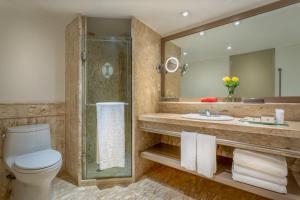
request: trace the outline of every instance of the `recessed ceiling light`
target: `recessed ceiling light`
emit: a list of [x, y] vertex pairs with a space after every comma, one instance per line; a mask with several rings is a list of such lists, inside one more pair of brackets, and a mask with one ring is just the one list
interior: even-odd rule
[[188, 54], [187, 52], [183, 52], [183, 54], [184, 56]]
[[240, 21], [235, 21], [233, 24], [236, 26], [240, 25]]
[[205, 35], [205, 33], [206, 32], [202, 31], [199, 33], [201, 36]]
[[233, 48], [231, 46], [227, 46], [227, 50], [231, 50]]
[[188, 11], [185, 11], [181, 12], [181, 15], [184, 17], [186, 17], [190, 15], [190, 12]]

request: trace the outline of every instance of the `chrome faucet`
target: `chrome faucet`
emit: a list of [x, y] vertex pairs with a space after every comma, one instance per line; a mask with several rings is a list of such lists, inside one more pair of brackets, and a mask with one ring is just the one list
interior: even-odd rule
[[201, 110], [199, 111], [200, 115], [207, 116], [208, 117], [215, 116], [219, 116], [219, 112], [217, 111], [211, 111], [208, 109], [204, 109], [206, 110]]
[[211, 113], [209, 109], [204, 109], [206, 110], [202, 110], [200, 111], [200, 115], [203, 115], [209, 117], [211, 116]]

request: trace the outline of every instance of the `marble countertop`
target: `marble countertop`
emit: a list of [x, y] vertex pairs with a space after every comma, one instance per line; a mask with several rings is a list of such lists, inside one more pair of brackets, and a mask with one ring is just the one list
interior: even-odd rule
[[139, 121], [146, 122], [153, 122], [174, 125], [189, 126], [213, 129], [242, 132], [249, 133], [253, 133], [258, 134], [278, 136], [288, 138], [295, 138], [300, 139], [300, 122], [288, 121], [288, 126], [276, 126], [270, 125], [252, 124], [244, 122], [239, 122], [240, 118], [235, 118], [231, 121], [211, 121], [199, 120], [187, 119], [180, 116], [183, 114], [165, 113], [152, 113], [148, 114], [144, 114], [139, 116]]

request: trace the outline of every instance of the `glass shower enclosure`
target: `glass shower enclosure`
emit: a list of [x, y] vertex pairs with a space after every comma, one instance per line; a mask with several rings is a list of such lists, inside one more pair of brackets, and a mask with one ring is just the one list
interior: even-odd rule
[[[83, 180], [94, 179], [103, 179], [112, 178], [131, 177], [132, 171], [132, 142], [131, 127], [132, 113], [131, 60], [131, 48], [130, 25], [130, 20], [91, 18], [87, 18], [87, 30], [84, 42], [86, 55], [83, 70], [83, 121], [83, 156], [82, 160], [83, 172]], [[125, 110], [124, 112], [125, 128], [125, 167], [113, 167], [108, 169], [100, 170], [96, 161], [97, 149], [97, 116], [96, 103], [103, 103], [105, 102], [123, 102]]]

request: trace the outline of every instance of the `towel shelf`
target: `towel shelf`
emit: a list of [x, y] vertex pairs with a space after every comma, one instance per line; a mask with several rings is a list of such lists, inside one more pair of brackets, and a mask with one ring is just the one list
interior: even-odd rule
[[[292, 176], [289, 177], [287, 188], [288, 192], [287, 194], [282, 194], [274, 192], [253, 186], [235, 181], [232, 179], [230, 171], [231, 171], [231, 164], [227, 162], [218, 162], [218, 171], [213, 177], [209, 179], [223, 184], [256, 194], [265, 197], [276, 200], [295, 200], [300, 198], [300, 190], [292, 173], [288, 173]], [[195, 172], [187, 170], [181, 167], [180, 160], [180, 148], [176, 146], [165, 144], [160, 143], [153, 146], [146, 150], [141, 153], [141, 157], [148, 160], [158, 163], [183, 171], [199, 176], [202, 176]]]
[[[284, 156], [296, 158], [300, 158], [300, 152], [298, 151], [287, 149], [272, 147], [260, 145], [245, 143], [231, 140], [221, 139], [217, 138], [217, 144], [227, 146], [249, 150], [267, 153]], [[170, 136], [177, 137], [181, 137], [181, 133], [180, 132], [165, 130], [157, 129], [155, 128], [143, 127], [144, 126], [140, 127], [143, 131], [153, 133]]]

